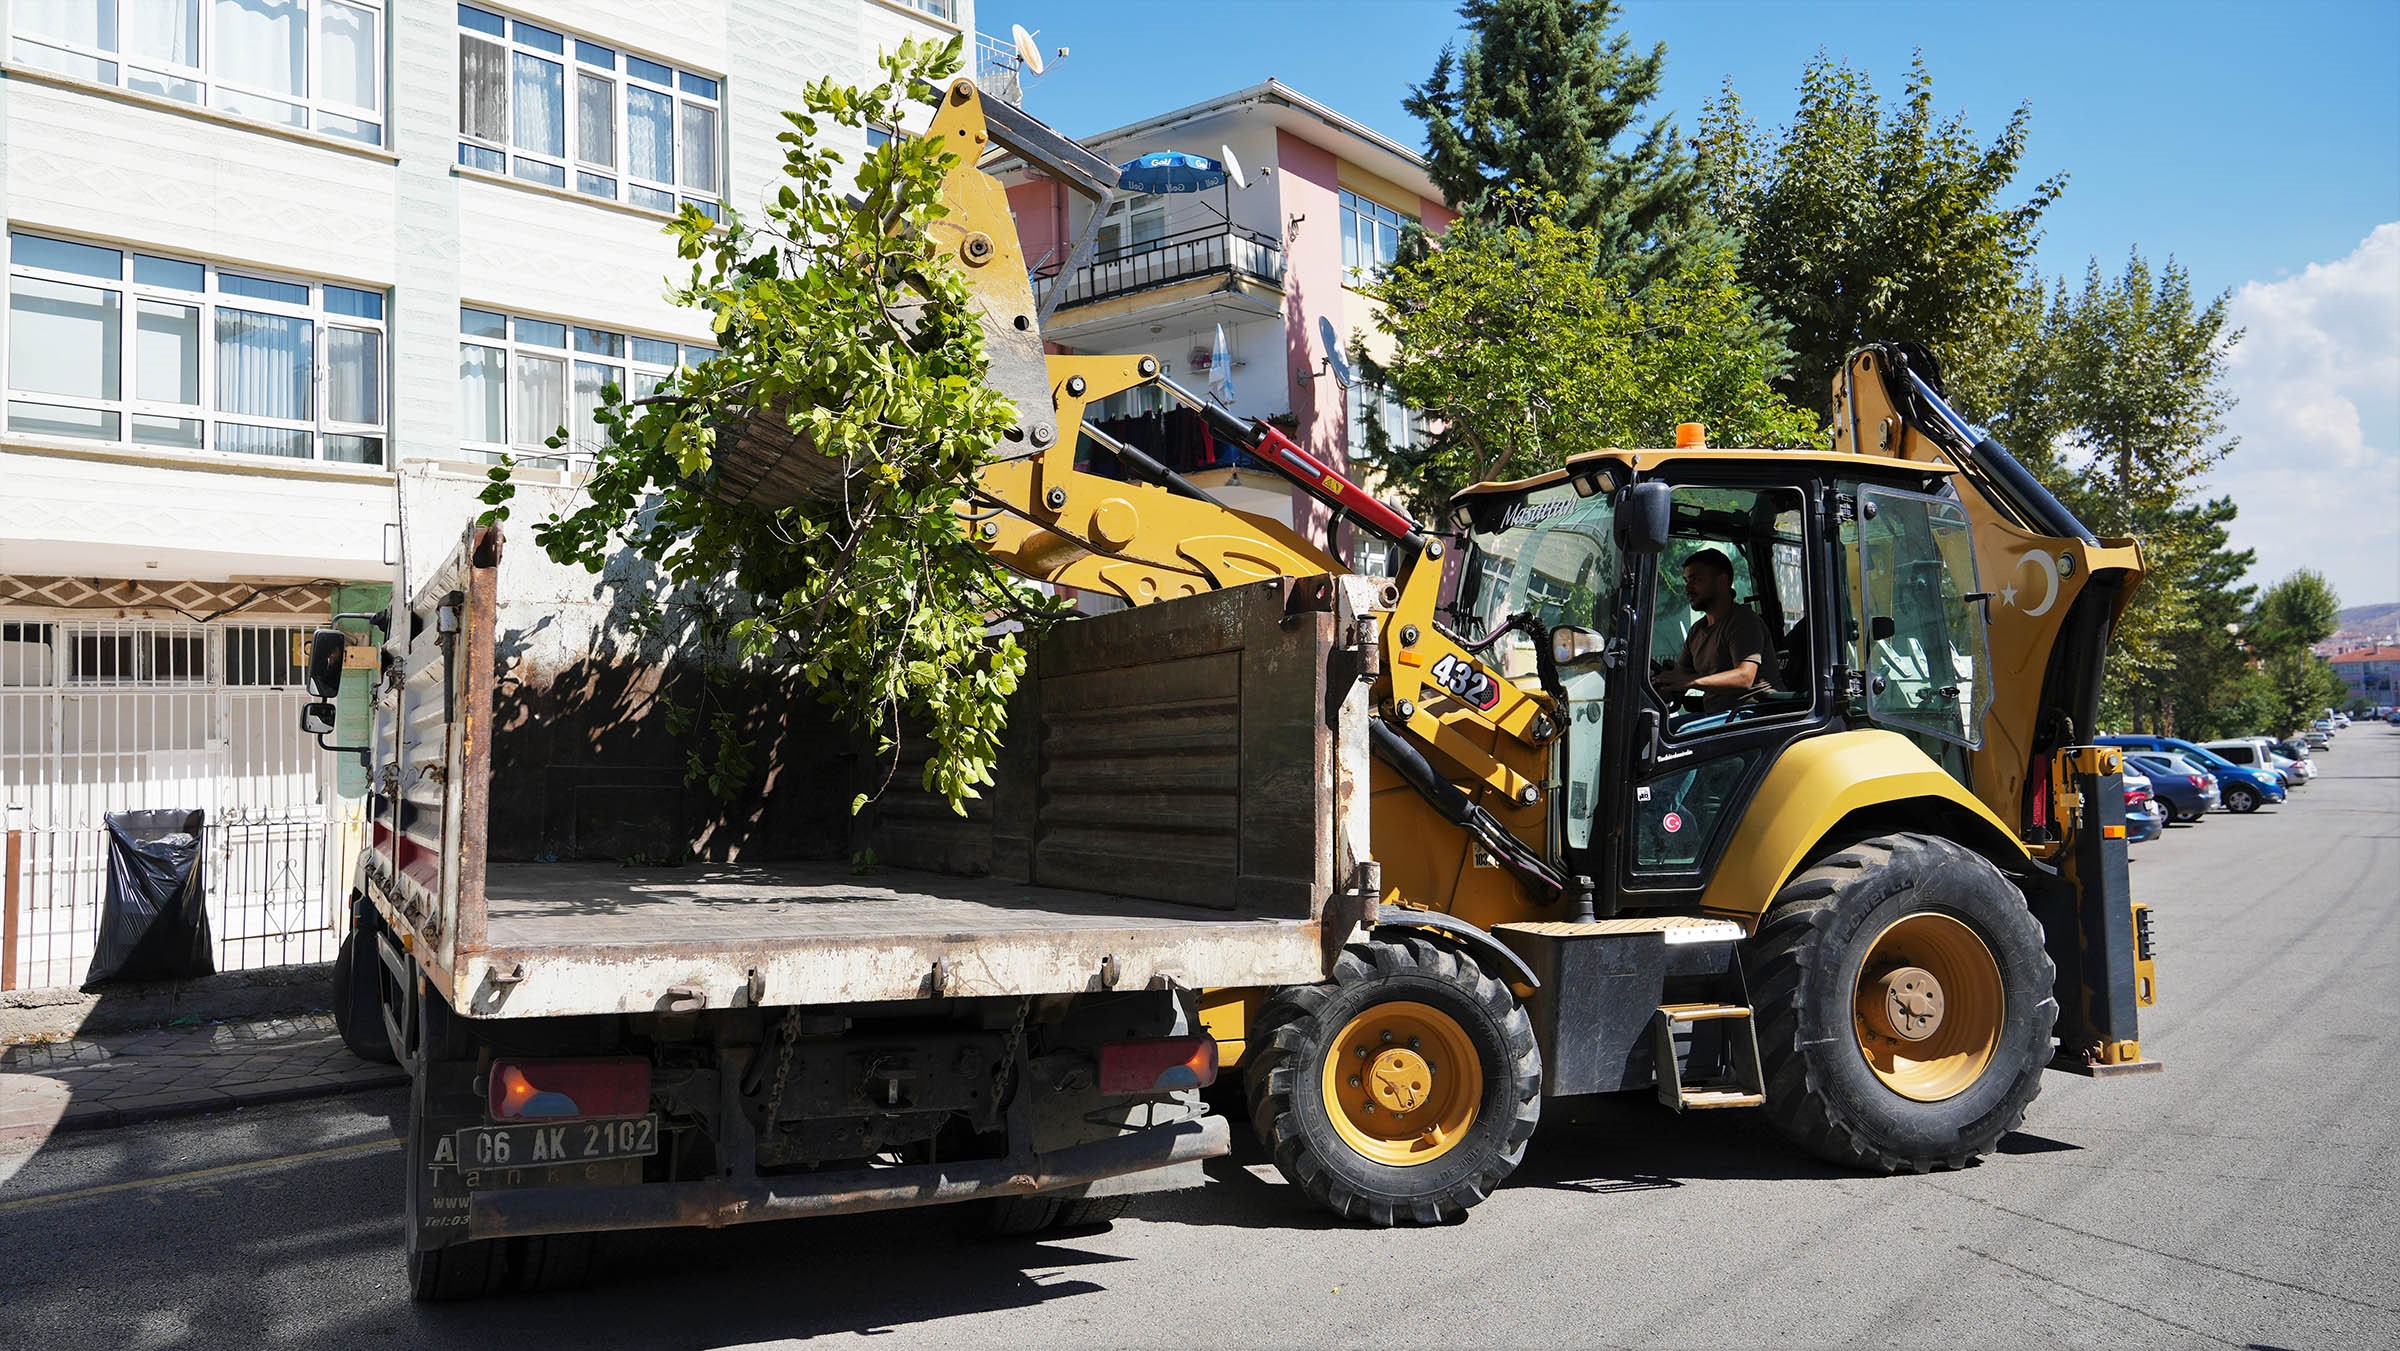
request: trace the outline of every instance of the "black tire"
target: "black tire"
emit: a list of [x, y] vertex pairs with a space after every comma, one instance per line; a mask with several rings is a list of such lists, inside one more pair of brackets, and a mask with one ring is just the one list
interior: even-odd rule
[[533, 1236], [510, 1240], [506, 1259], [515, 1289], [528, 1292], [569, 1289], [588, 1283], [599, 1256], [601, 1235], [588, 1233], [572, 1233]]
[[2262, 804], [2263, 799], [2259, 791], [2245, 784], [2236, 784], [2226, 789], [2223, 795], [2223, 802], [2227, 809], [2236, 814], [2249, 814], [2256, 811]]
[[[1465, 955], [1427, 937], [1408, 935], [1349, 945], [1327, 984], [1281, 989], [1268, 1000], [1253, 1038], [1246, 1083], [1253, 1126], [1283, 1176], [1315, 1201], [1345, 1218], [1379, 1227], [1453, 1222], [1487, 1197], [1518, 1166], [1539, 1119], [1542, 1066], [1530, 1019], [1505, 983]], [[1326, 1058], [1341, 1052], [1333, 1042], [1346, 1026], [1378, 1005], [1403, 1001], [1429, 1006], [1450, 1019], [1472, 1044], [1484, 1074], [1474, 1116], [1457, 1143], [1424, 1164], [1398, 1165], [1376, 1161], [1348, 1143], [1335, 1126], [1323, 1089]]]
[[1088, 1198], [1066, 1198], [1043, 1195], [996, 1197], [984, 1207], [977, 1228], [989, 1237], [1020, 1237], [1059, 1231], [1086, 1229], [1108, 1225], [1125, 1215], [1133, 1198], [1130, 1194]]
[[407, 1257], [413, 1299], [422, 1302], [445, 1302], [481, 1298], [499, 1291], [504, 1286], [507, 1273], [502, 1240], [468, 1241], [434, 1249], [420, 1249], [412, 1243]]
[[[1882, 1174], [1957, 1168], [1991, 1151], [2019, 1123], [2039, 1090], [2058, 1010], [2053, 991], [2055, 969], [2020, 889], [1987, 860], [1951, 840], [1901, 833], [1864, 841], [1816, 863], [1786, 884], [1747, 946], [1745, 962], [1754, 1005], [1765, 1081], [1764, 1115], [1781, 1134], [1821, 1159]], [[1998, 1034], [1979, 1074], [1947, 1096], [1931, 1102], [1904, 1096], [1868, 1063], [1853, 1013], [1855, 993], [1869, 950], [1896, 922], [1919, 915], [1947, 916], [1973, 933], [1996, 968]]]
[[373, 1063], [396, 1064], [398, 1060], [382, 1016], [381, 1001], [380, 958], [370, 949], [361, 963], [358, 950], [363, 942], [373, 942], [371, 934], [356, 930], [341, 941], [333, 967], [332, 1009], [336, 1027], [346, 1047], [359, 1058]]

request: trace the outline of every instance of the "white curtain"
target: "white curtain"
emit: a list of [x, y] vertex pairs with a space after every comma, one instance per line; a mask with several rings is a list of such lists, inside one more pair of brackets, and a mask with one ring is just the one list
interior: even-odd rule
[[379, 111], [376, 51], [376, 17], [372, 12], [335, 0], [321, 0], [318, 18], [321, 74], [318, 98], [341, 106]]
[[194, 69], [199, 65], [199, 0], [119, 0], [122, 53], [128, 57]]
[[588, 73], [579, 73], [577, 155], [582, 162], [605, 169], [612, 174], [616, 171], [614, 82], [608, 78]]
[[254, 89], [299, 98], [307, 95], [307, 54], [308, 16], [306, 0], [214, 0], [215, 46], [214, 76]]
[[13, 0], [12, 27], [18, 34], [112, 51], [116, 45], [113, 0]]
[[660, 183], [674, 183], [674, 100], [667, 95], [637, 86], [627, 88], [628, 174]]
[[371, 331], [329, 327], [327, 333], [327, 418], [333, 421], [358, 424], [380, 424], [382, 420], [382, 335]]
[[624, 385], [624, 375], [621, 368], [578, 360], [574, 370], [574, 419], [571, 425], [575, 448], [594, 453], [604, 444], [604, 431], [596, 421], [596, 414], [602, 405], [601, 392], [604, 386], [615, 383], [622, 392]]
[[314, 323], [304, 319], [222, 307], [217, 310], [217, 375], [219, 410], [226, 413], [304, 421], [313, 419]]
[[513, 54], [512, 102], [514, 143], [518, 149], [552, 157], [564, 157], [564, 73], [561, 64], [518, 52]]
[[471, 36], [462, 36], [460, 47], [460, 129], [463, 134], [496, 143], [505, 142], [507, 121], [506, 50], [499, 44]]
[[702, 105], [687, 102], [682, 105], [682, 150], [685, 186], [697, 192], [713, 195], [718, 191], [716, 136], [717, 111]]
[[511, 442], [524, 447], [538, 447], [567, 423], [568, 395], [565, 360], [519, 353], [513, 363], [515, 412]]
[[506, 411], [506, 355], [504, 350], [475, 344], [462, 343], [460, 349], [460, 370], [462, 385], [462, 440], [472, 443], [505, 444], [507, 440]]

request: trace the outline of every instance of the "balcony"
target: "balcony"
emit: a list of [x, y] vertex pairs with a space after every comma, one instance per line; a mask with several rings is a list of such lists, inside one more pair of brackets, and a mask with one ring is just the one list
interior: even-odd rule
[[1058, 312], [1198, 280], [1223, 277], [1231, 290], [1260, 286], [1280, 296], [1285, 260], [1278, 240], [1229, 223], [1212, 225], [1101, 252], [1101, 259], [1066, 274], [1055, 268], [1034, 273], [1037, 303], [1048, 304], [1053, 291], [1061, 291], [1057, 303]]
[[[986, 34], [977, 33], [975, 44], [976, 82], [986, 96], [1014, 105], [1021, 105], [1024, 85], [1022, 63], [1013, 45]], [[929, 10], [946, 18], [953, 17], [946, 12]], [[951, 0], [937, 0], [946, 10]]]

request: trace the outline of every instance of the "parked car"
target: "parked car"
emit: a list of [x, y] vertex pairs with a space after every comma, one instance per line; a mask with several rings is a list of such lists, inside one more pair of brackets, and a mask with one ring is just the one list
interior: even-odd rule
[[2311, 751], [2324, 750], [2330, 748], [2332, 738], [2329, 732], [2312, 727], [2301, 734], [2303, 742]]
[[2221, 805], [2219, 781], [2204, 767], [2183, 757], [2169, 753], [2135, 752], [2127, 754], [2126, 762], [2148, 777], [2154, 797], [2166, 809], [2170, 821], [2196, 822]]
[[2308, 745], [2299, 735], [2272, 741], [2269, 748], [2276, 754], [2302, 763], [2311, 778], [2317, 777], [2320, 771], [2310, 754]]
[[2128, 771], [2122, 777], [2125, 800], [2125, 815], [2128, 844], [2145, 842], [2163, 835], [2167, 814], [2164, 804], [2153, 795], [2151, 782], [2146, 776]]
[[2263, 737], [2246, 737], [2217, 740], [2202, 743], [2205, 748], [2234, 763], [2254, 768], [2267, 768], [2282, 774], [2288, 787], [2305, 782], [2308, 775], [2290, 758], [2275, 755], [2271, 739]]
[[2336, 724], [2329, 718], [2321, 717], [2311, 721], [2310, 730], [2324, 734], [2329, 737], [2336, 731]]
[[2202, 765], [2218, 778], [2224, 808], [2238, 814], [2247, 814], [2266, 804], [2284, 802], [2288, 795], [2283, 777], [2272, 769], [2247, 767], [2235, 764], [2198, 745], [2181, 739], [2151, 735], [2116, 735], [2095, 738], [2096, 744], [2116, 746], [2126, 750], [2174, 751]]

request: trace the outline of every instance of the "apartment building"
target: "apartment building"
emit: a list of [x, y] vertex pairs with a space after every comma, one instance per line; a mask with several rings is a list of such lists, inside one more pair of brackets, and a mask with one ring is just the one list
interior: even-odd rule
[[[1083, 139], [1094, 152], [1120, 165], [1152, 152], [1174, 151], [1221, 161], [1229, 150], [1249, 183], [1158, 195], [1121, 194], [1094, 228], [1087, 204], [1051, 181], [1015, 174], [1009, 196], [1043, 299], [1060, 292], [1045, 336], [1068, 352], [1154, 354], [1170, 377], [1195, 390], [1209, 382], [1220, 327], [1231, 358], [1231, 411], [1288, 425], [1295, 440], [1332, 465], [1346, 466], [1372, 417], [1398, 442], [1418, 434], [1413, 412], [1344, 378], [1343, 351], [1355, 333], [1377, 343], [1374, 306], [1358, 287], [1377, 265], [1391, 261], [1405, 227], [1417, 223], [1436, 235], [1451, 220], [1417, 153], [1275, 79]], [[1209, 441], [1198, 419], [1153, 393], [1137, 392], [1097, 407], [1097, 418], [1232, 504], [1286, 520], [1322, 542], [1328, 525], [1323, 507]], [[1073, 245], [1089, 229], [1094, 243], [1090, 261], [1070, 272], [1063, 265]], [[1353, 561], [1369, 571], [1390, 566], [1371, 546]], [[1361, 545], [1345, 531], [1337, 544], [1347, 558]]]
[[17, 947], [0, 984], [80, 981], [102, 879], [102, 813], [138, 808], [202, 808], [220, 966], [260, 965], [329, 955], [345, 802], [362, 790], [354, 767], [297, 734], [298, 640], [331, 614], [382, 608], [394, 573], [400, 474], [476, 476], [500, 452], [535, 455], [560, 424], [583, 427], [604, 383], [640, 393], [707, 347], [707, 328], [664, 297], [676, 261], [661, 228], [679, 207], [755, 204], [779, 171], [781, 115], [816, 78], [870, 79], [877, 54], [904, 39], [973, 34], [973, 0], [540, 0], [463, 4], [392, 0], [0, 0], [0, 215], [7, 227], [8, 300], [0, 326], [0, 811], [18, 843], [8, 878]]

